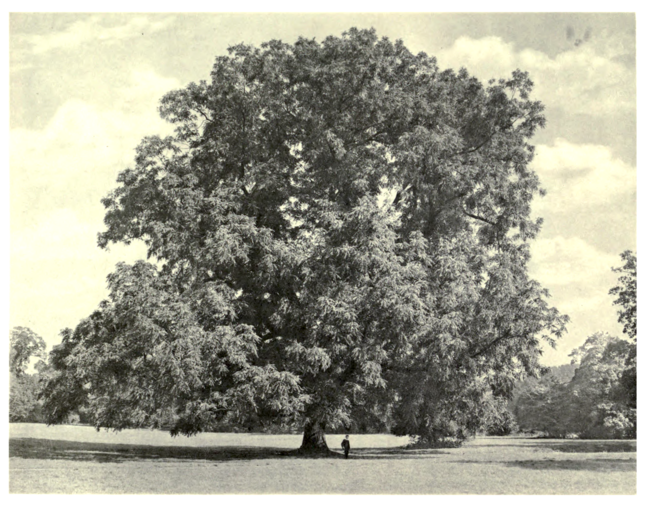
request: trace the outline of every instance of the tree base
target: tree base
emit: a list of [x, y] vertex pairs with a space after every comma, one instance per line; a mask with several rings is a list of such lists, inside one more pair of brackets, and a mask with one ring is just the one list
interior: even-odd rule
[[298, 451], [303, 455], [322, 456], [330, 455], [330, 451], [325, 438], [325, 425], [318, 422], [307, 421], [305, 425], [302, 444]]

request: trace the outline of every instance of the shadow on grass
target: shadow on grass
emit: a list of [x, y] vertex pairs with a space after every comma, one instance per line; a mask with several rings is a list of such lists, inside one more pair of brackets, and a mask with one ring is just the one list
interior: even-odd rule
[[127, 461], [142, 460], [202, 460], [217, 461], [262, 459], [282, 457], [285, 450], [269, 448], [223, 447], [216, 448], [210, 447], [192, 447], [137, 445], [82, 442], [28, 438], [10, 439], [9, 448], [9, 456], [30, 459], [43, 459], [85, 461], [116, 463]]
[[582, 460], [542, 460], [516, 461], [505, 464], [509, 467], [515, 467], [539, 471], [548, 470], [563, 470], [578, 471], [601, 472], [632, 472], [636, 471], [636, 460], [630, 459], [596, 459], [594, 460], [584, 459]]
[[407, 449], [403, 447], [396, 448], [384, 448], [380, 449], [374, 448], [359, 448], [353, 449], [350, 455], [350, 459], [360, 459], [364, 460], [373, 459], [426, 459], [438, 455], [446, 455], [451, 452], [441, 449]]
[[599, 453], [606, 452], [613, 453], [628, 452], [633, 453], [637, 451], [637, 447], [636, 440], [568, 440], [532, 439], [529, 438], [518, 442], [515, 438], [503, 443], [482, 443], [478, 446], [482, 448], [501, 447], [518, 447], [544, 449], [568, 453]]
[[453, 462], [467, 464], [498, 464], [506, 467], [527, 469], [539, 471], [550, 470], [584, 471], [593, 472], [632, 472], [636, 471], [636, 459], [599, 459], [581, 458], [583, 459], [569, 460], [544, 459], [536, 460], [512, 460], [494, 461], [458, 460]]
[[[128, 461], [168, 461], [201, 460], [220, 462], [236, 460], [293, 459], [320, 459], [324, 458], [344, 459], [343, 453], [331, 450], [328, 454], [317, 456], [300, 454], [297, 450], [289, 450], [277, 448], [249, 447], [190, 447], [138, 445], [82, 442], [28, 438], [16, 438], [9, 441], [9, 456], [15, 458], [85, 461], [108, 463], [118, 463]], [[382, 449], [360, 448], [352, 451], [350, 460], [407, 459], [428, 458], [434, 455], [448, 453], [440, 450], [419, 450], [413, 451], [402, 448], [388, 448]]]
[[553, 442], [545, 443], [540, 439], [536, 446], [551, 449], [551, 450], [569, 453], [595, 453], [608, 452], [612, 453], [619, 452], [636, 452], [636, 441], [586, 441], [588, 440], [573, 441], [569, 440], [560, 442]]

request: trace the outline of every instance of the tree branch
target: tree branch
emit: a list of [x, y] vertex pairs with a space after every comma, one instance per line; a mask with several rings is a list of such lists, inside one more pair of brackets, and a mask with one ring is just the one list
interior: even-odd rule
[[199, 106], [197, 106], [195, 111], [201, 115], [205, 119], [207, 123], [209, 123], [213, 120], [211, 118], [207, 116]]
[[486, 223], [496, 227], [497, 223], [483, 217], [479, 216], [473, 214], [468, 212], [463, 208], [462, 211], [465, 215], [476, 220], [478, 220]]
[[473, 359], [483, 354], [495, 345], [505, 339], [512, 337], [509, 331], [504, 334], [497, 337], [491, 341], [483, 347], [477, 351], [469, 355], [469, 358]]
[[404, 193], [411, 189], [412, 185], [410, 184], [403, 189], [397, 192], [395, 197], [391, 205], [392, 206], [396, 206], [401, 200], [403, 193]]
[[[507, 332], [497, 337], [476, 351], [470, 353], [465, 357], [468, 359], [473, 359], [480, 356], [486, 352], [494, 346], [503, 340], [508, 338], [512, 338], [511, 332], [509, 329]], [[456, 362], [456, 367], [459, 368], [462, 363], [462, 358], [458, 358], [460, 359]]]

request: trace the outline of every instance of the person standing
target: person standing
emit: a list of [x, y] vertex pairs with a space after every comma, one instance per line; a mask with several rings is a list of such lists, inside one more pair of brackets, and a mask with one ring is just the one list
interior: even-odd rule
[[341, 444], [341, 448], [342, 447], [344, 451], [345, 459], [348, 459], [348, 457], [350, 450], [350, 446], [349, 435], [345, 435], [345, 437]]

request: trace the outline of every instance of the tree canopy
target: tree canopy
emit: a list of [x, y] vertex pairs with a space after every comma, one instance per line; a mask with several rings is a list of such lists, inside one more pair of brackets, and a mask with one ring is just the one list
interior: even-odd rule
[[449, 436], [461, 438], [479, 427], [481, 416], [494, 397], [507, 396], [518, 376], [538, 371], [541, 345], [562, 335], [567, 318], [546, 304], [547, 291], [528, 276], [529, 244], [541, 228], [541, 219], [531, 218], [530, 201], [541, 192], [536, 174], [528, 167], [535, 151], [529, 140], [544, 123], [542, 104], [529, 98], [533, 84], [526, 73], [517, 70], [508, 78], [484, 84], [464, 71], [441, 70], [432, 56], [410, 53], [402, 42], [377, 37], [374, 31], [351, 29], [340, 37], [328, 37], [322, 42], [301, 38], [293, 45], [274, 40], [257, 47], [241, 44], [216, 59], [210, 79], [164, 95], [159, 113], [176, 127], [174, 136], [145, 138], [137, 149], [134, 166], [120, 173], [117, 186], [104, 200], [106, 230], [99, 235], [99, 246], [144, 241], [150, 261], [119, 265], [108, 279], [110, 295], [89, 318], [62, 334], [62, 343], [51, 355], [57, 373], [45, 389], [50, 422], [63, 421], [67, 413], [83, 403], [97, 427], [168, 426], [173, 433], [190, 434], [208, 429], [215, 421], [304, 424], [303, 449], [325, 449], [324, 429], [373, 421], [399, 432], [434, 441]]

